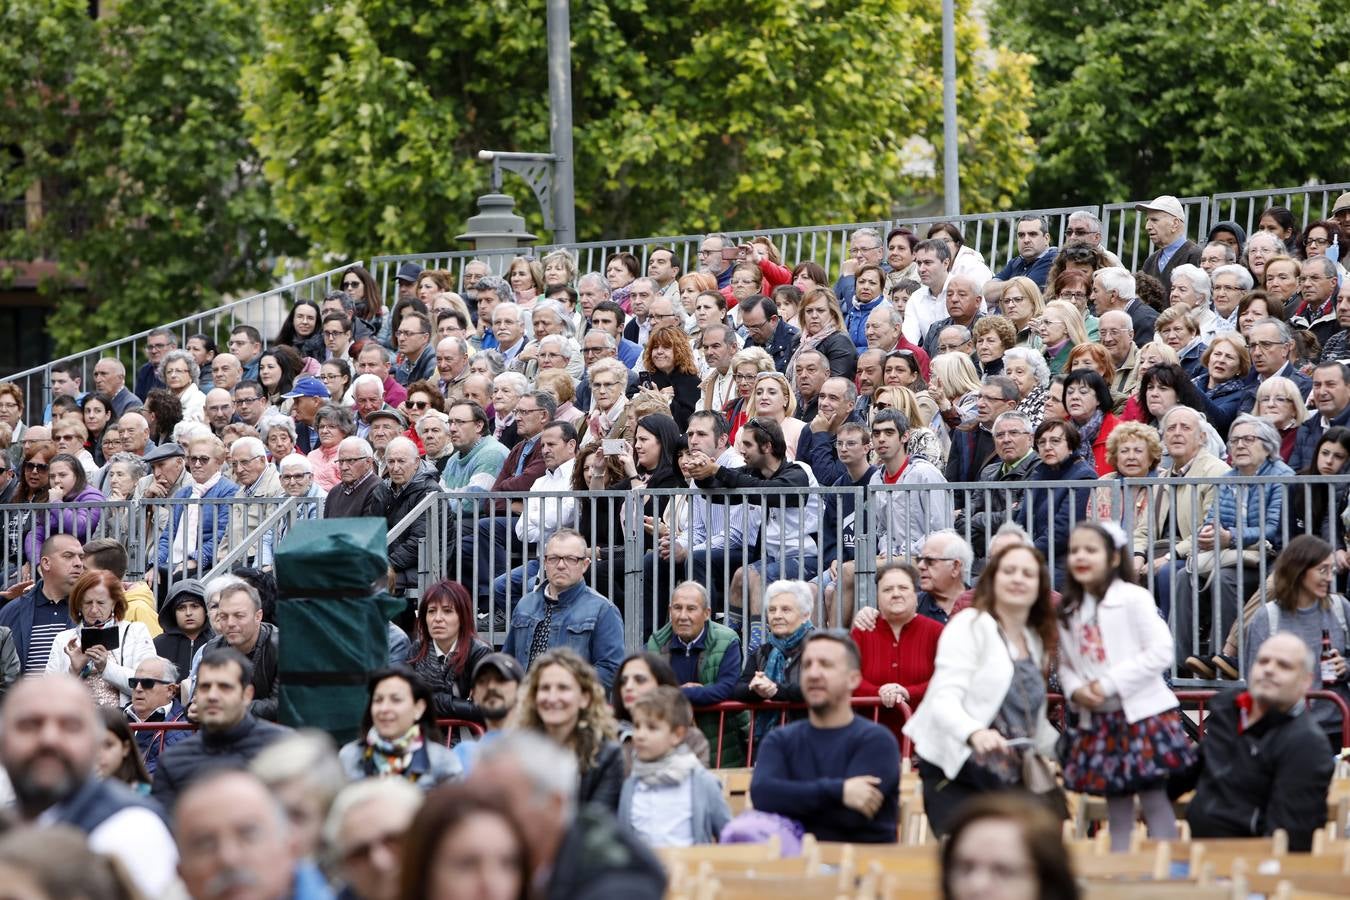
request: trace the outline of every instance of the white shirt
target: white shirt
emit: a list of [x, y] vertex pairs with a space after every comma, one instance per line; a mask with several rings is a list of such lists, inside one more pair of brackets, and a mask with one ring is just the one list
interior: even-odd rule
[[926, 285], [922, 286], [912, 294], [907, 304], [902, 326], [902, 333], [912, 344], [920, 345], [932, 325], [946, 317], [945, 301], [934, 296]]
[[677, 785], [650, 786], [638, 781], [633, 791], [631, 817], [633, 830], [651, 847], [687, 847], [693, 845], [692, 820], [692, 777]]
[[[141, 807], [128, 807], [110, 816], [89, 833], [87, 843], [92, 851], [118, 859], [143, 895], [147, 897], [163, 897], [176, 881], [178, 856], [175, 842], [161, 819], [149, 810]], [[35, 824], [41, 827], [54, 825], [57, 813], [54, 806], [38, 817]]]
[[[575, 527], [577, 515], [575, 496], [562, 497], [526, 497], [522, 514], [517, 520], [514, 527], [516, 536], [522, 541], [532, 543], [541, 543], [561, 527]], [[559, 492], [570, 492], [575, 459], [573, 457], [553, 470], [548, 470], [531, 485], [530, 493]]]

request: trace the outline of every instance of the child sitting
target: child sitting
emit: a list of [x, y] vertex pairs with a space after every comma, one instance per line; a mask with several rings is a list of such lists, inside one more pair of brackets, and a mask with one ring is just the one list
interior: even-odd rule
[[635, 753], [632, 773], [624, 782], [619, 801], [619, 820], [639, 835], [651, 846], [685, 846], [716, 841], [730, 814], [719, 780], [705, 769], [697, 759], [682, 743], [693, 724], [692, 708], [679, 688], [662, 686], [635, 701], [630, 709], [633, 725], [632, 741]]

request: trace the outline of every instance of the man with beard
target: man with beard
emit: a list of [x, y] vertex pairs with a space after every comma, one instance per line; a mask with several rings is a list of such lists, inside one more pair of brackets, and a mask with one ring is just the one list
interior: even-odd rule
[[517, 660], [508, 654], [499, 652], [484, 656], [475, 666], [472, 673], [471, 701], [479, 708], [487, 731], [476, 741], [462, 741], [453, 748], [463, 767], [463, 772], [466, 777], [483, 747], [499, 738], [504, 732], [507, 718], [515, 706], [520, 686], [525, 677], [525, 670]]
[[115, 779], [99, 779], [95, 772], [95, 761], [105, 730], [88, 690], [81, 681], [64, 673], [25, 678], [10, 690], [0, 711], [0, 757], [15, 792], [17, 813], [25, 823], [36, 827], [69, 826], [86, 833], [92, 851], [119, 858], [145, 896], [161, 896], [173, 881], [177, 853], [155, 803], [146, 800]]

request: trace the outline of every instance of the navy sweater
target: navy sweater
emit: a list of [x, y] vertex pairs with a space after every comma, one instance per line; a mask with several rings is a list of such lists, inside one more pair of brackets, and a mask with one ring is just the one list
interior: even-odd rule
[[[754, 808], [796, 819], [820, 841], [894, 843], [897, 839], [899, 775], [899, 746], [889, 730], [857, 716], [844, 728], [818, 729], [806, 719], [777, 728], [764, 737], [756, 758], [750, 791]], [[857, 775], [877, 775], [884, 801], [876, 816], [870, 820], [843, 804], [843, 781]]]

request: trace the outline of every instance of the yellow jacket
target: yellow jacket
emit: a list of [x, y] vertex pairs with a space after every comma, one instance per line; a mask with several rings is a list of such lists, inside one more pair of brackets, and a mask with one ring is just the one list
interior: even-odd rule
[[154, 595], [146, 582], [136, 582], [123, 589], [127, 602], [127, 610], [123, 620], [129, 622], [140, 622], [145, 625], [152, 639], [164, 632], [158, 617]]

